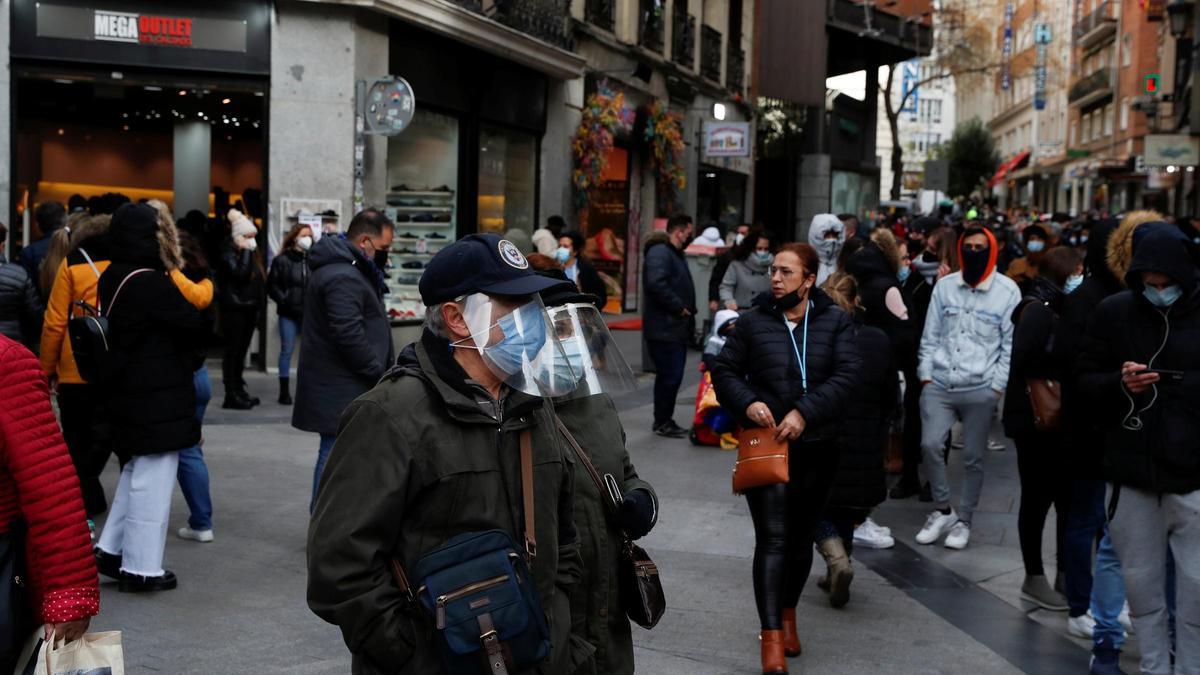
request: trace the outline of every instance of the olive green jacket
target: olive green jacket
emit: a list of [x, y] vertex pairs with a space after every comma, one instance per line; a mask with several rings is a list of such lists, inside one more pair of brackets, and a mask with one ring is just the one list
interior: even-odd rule
[[[596, 647], [593, 666], [585, 666], [576, 672], [600, 675], [623, 675], [635, 672], [631, 625], [620, 599], [617, 576], [621, 539], [619, 528], [605, 513], [606, 494], [601, 493], [581, 462], [576, 462], [574, 476], [575, 495], [574, 515], [584, 567], [582, 580], [571, 592], [572, 633]], [[657, 497], [649, 484], [638, 477], [625, 445], [625, 434], [611, 398], [604, 394], [566, 401], [556, 401], [556, 411], [572, 435], [588, 455], [598, 472], [613, 474], [624, 493], [639, 488], [649, 491], [657, 504]]]
[[353, 656], [354, 673], [396, 673], [430, 675], [444, 672], [435, 640], [432, 617], [416, 603], [409, 603], [394, 584], [387, 563], [395, 557], [410, 571], [422, 555], [464, 532], [503, 529], [521, 543], [523, 526], [519, 441], [521, 431], [532, 430], [537, 555], [531, 568], [551, 633], [552, 655], [534, 672], [550, 674], [570, 673], [590, 656], [591, 646], [570, 638], [568, 595], [581, 571], [572, 516], [573, 462], [541, 400], [509, 389], [498, 403], [471, 381], [452, 358], [446, 343], [428, 334], [410, 347], [377, 386], [351, 404], [342, 416], [338, 437], [324, 470], [308, 534], [308, 604], [315, 614], [339, 627]]

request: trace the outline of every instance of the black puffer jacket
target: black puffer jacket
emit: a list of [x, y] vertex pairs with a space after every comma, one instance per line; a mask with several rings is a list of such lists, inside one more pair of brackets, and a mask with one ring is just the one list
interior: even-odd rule
[[750, 404], [760, 400], [768, 406], [777, 422], [793, 409], [798, 410], [807, 424], [801, 441], [831, 440], [839, 438], [845, 413], [859, 381], [862, 360], [856, 345], [853, 320], [820, 289], [812, 288], [807, 331], [807, 356], [808, 392], [804, 393], [796, 351], [804, 349], [804, 323], [803, 318], [794, 331], [795, 349], [782, 314], [769, 307], [770, 295], [765, 293], [757, 299], [755, 308], [741, 315], [721, 352], [715, 359], [712, 376], [719, 403], [745, 426], [751, 425], [744, 413]]
[[913, 332], [911, 319], [900, 319], [887, 307], [886, 298], [889, 291], [894, 288], [903, 298], [896, 272], [891, 266], [883, 252], [873, 242], [869, 242], [851, 256], [846, 265], [846, 269], [856, 280], [861, 302], [865, 311], [865, 324], [881, 329], [886, 335], [897, 363], [908, 353], [915, 360], [917, 350], [916, 336]]
[[[1088, 327], [1084, 351], [1078, 364], [1080, 390], [1093, 402], [1095, 419], [1101, 420], [1104, 443], [1104, 475], [1110, 481], [1157, 493], [1185, 493], [1200, 489], [1200, 348], [1200, 286], [1197, 269], [1179, 233], [1153, 232], [1136, 246], [1126, 281], [1129, 288], [1102, 301]], [[1148, 364], [1151, 368], [1182, 371], [1182, 380], [1173, 384], [1165, 379], [1143, 394], [1128, 394], [1121, 382], [1121, 366], [1126, 361]], [[1180, 285], [1184, 295], [1165, 311], [1154, 306], [1144, 297], [1141, 271], [1157, 271], [1165, 274]], [[1131, 408], [1141, 418], [1141, 430], [1129, 430]]]
[[0, 333], [11, 339], [22, 343], [36, 351], [41, 329], [41, 318], [44, 307], [37, 289], [24, 268], [19, 264], [7, 261], [4, 256], [0, 254]]
[[268, 295], [277, 305], [277, 314], [297, 321], [302, 321], [304, 306], [304, 295], [307, 284], [309, 271], [308, 264], [308, 254], [300, 250], [289, 249], [276, 257], [272, 262], [268, 278]]
[[888, 337], [880, 328], [859, 324], [857, 328], [856, 340], [861, 360], [861, 375], [851, 403], [845, 414], [845, 428], [842, 436], [841, 457], [829, 502], [833, 506], [872, 509], [886, 498], [886, 479], [883, 462], [883, 453], [887, 443], [890, 422], [899, 397], [899, 379], [890, 355]]
[[[691, 342], [695, 328], [696, 298], [693, 282], [684, 253], [676, 248], [665, 239], [655, 237], [647, 242], [644, 254], [643, 276], [644, 298], [643, 327], [645, 339], [675, 342]], [[689, 316], [682, 315], [685, 308], [690, 312]]]
[[1028, 378], [1048, 379], [1060, 382], [1069, 377], [1070, 371], [1065, 369], [1067, 364], [1055, 358], [1055, 341], [1061, 308], [1066, 296], [1046, 278], [1039, 276], [1030, 281], [1030, 293], [1019, 302], [1010, 319], [1015, 325], [1008, 383], [1006, 389], [1009, 394], [1004, 400], [1002, 420], [1006, 435], [1012, 438], [1036, 432], [1033, 411], [1026, 389]]
[[[120, 370], [109, 380], [101, 384], [105, 391], [114, 447], [121, 458], [180, 450], [198, 444], [201, 429], [196, 421], [192, 355], [205, 329], [200, 313], [188, 303], [166, 272], [159, 252], [157, 210], [142, 204], [126, 204], [118, 208], [111, 223], [112, 262], [99, 279], [98, 297], [107, 314]], [[139, 268], [148, 268], [152, 271], [129, 276]], [[118, 289], [127, 276], [128, 280], [114, 301]]]
[[[1116, 227], [1116, 220], [1097, 221], [1091, 228], [1085, 263], [1088, 276], [1080, 287], [1066, 297], [1063, 303], [1054, 345], [1054, 357], [1064, 373], [1074, 373], [1077, 361], [1084, 348], [1087, 325], [1097, 308], [1104, 299], [1123, 290], [1123, 286], [1106, 264], [1106, 246]], [[1103, 447], [1102, 421], [1094, 413], [1094, 409], [1078, 386], [1078, 379], [1067, 375], [1062, 381], [1062, 421], [1067, 448], [1072, 458], [1070, 464], [1079, 471], [1078, 476], [1099, 480], [1101, 476], [1102, 454], [1096, 450]]]
[[218, 272], [218, 301], [222, 310], [250, 310], [258, 308], [262, 302], [264, 282], [263, 274], [257, 263], [254, 252], [244, 249], [235, 248], [230, 239], [222, 250]]

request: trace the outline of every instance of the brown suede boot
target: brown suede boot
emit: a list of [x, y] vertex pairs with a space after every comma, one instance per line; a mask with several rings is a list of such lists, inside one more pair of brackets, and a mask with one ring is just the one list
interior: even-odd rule
[[837, 608], [845, 606], [849, 600], [849, 592], [854, 573], [842, 540], [838, 537], [832, 537], [821, 542], [819, 546], [819, 550], [826, 562], [828, 569], [827, 576], [829, 585], [830, 603], [832, 607]]
[[788, 671], [785, 658], [784, 645], [784, 632], [780, 630], [765, 630], [760, 633], [762, 672], [766, 675], [787, 675]]
[[784, 652], [786, 657], [795, 657], [801, 655], [802, 649], [798, 636], [796, 620], [796, 611], [794, 607], [790, 609], [784, 609], [782, 613], [782, 628], [784, 644]]

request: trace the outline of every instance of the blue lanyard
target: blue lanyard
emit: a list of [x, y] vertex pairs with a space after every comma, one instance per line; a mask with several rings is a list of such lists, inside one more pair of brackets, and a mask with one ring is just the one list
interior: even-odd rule
[[806, 366], [807, 348], [807, 332], [809, 312], [812, 306], [806, 307], [804, 318], [803, 349], [803, 356], [797, 344], [793, 331], [788, 325], [785, 316], [785, 327], [791, 339], [795, 353], [797, 357], [801, 374], [803, 391], [807, 394], [807, 370]]

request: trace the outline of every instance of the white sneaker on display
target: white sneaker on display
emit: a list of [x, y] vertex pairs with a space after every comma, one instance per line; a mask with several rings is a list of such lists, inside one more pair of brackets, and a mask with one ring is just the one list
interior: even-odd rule
[[214, 537], [212, 529], [196, 531], [186, 526], [179, 529], [177, 534], [180, 538], [194, 541], [202, 543], [208, 543], [213, 541]]
[[936, 509], [929, 514], [924, 525], [920, 531], [916, 536], [917, 543], [927, 545], [935, 542], [954, 525], [958, 522], [958, 516], [952, 508], [949, 513], [945, 514]]
[[1092, 639], [1095, 626], [1095, 621], [1090, 611], [1084, 614], [1074, 617], [1069, 617], [1067, 623], [1067, 629], [1069, 634], [1074, 637], [1085, 639]]
[[970, 536], [970, 525], [963, 521], [957, 520], [951, 528], [943, 545], [947, 548], [958, 550], [964, 549], [968, 544]]
[[853, 540], [854, 546], [876, 549], [884, 549], [893, 547], [895, 542], [888, 529], [879, 527], [873, 520], [868, 519], [854, 530]]

